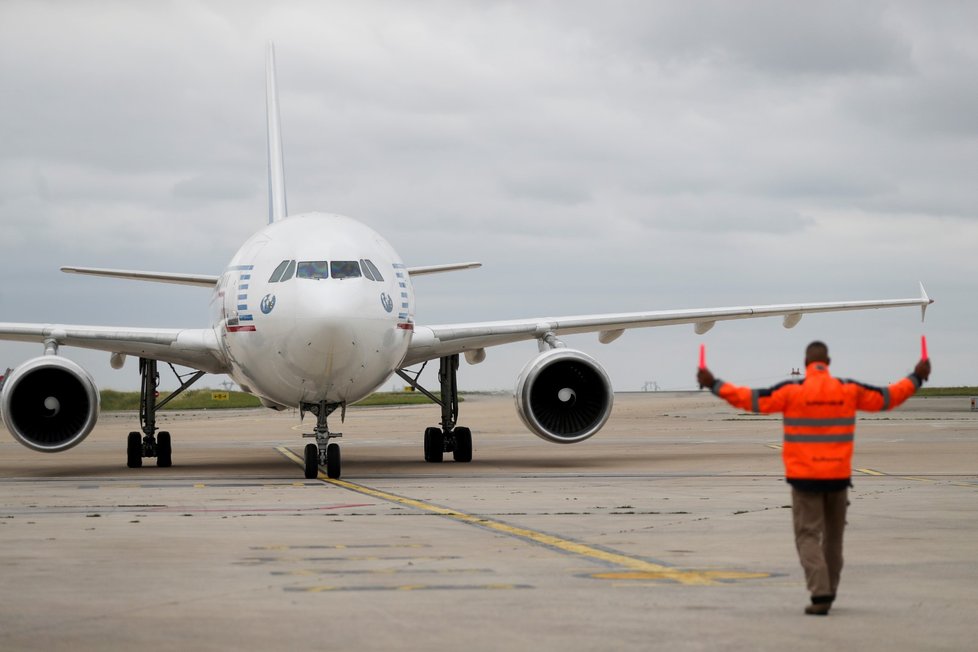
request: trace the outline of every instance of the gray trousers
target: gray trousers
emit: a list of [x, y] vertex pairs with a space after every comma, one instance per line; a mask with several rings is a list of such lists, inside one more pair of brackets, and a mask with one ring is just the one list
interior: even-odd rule
[[843, 565], [843, 539], [848, 501], [848, 490], [829, 492], [808, 492], [792, 488], [792, 508], [795, 539], [800, 561], [805, 573], [808, 589], [813, 597], [835, 596]]

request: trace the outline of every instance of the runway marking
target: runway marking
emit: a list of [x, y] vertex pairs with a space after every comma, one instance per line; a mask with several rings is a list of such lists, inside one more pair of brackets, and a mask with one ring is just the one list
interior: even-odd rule
[[315, 512], [364, 507], [373, 507], [371, 503], [346, 503], [344, 504], [324, 505], [312, 507], [263, 507], [221, 508], [205, 508], [182, 506], [165, 506], [157, 508], [141, 509], [130, 509], [127, 511], [136, 511], [152, 513], [178, 512], [187, 513], [286, 513]]
[[289, 571], [271, 571], [270, 576], [295, 576], [306, 577], [326, 575], [356, 575], [360, 576], [367, 575], [388, 575], [409, 574], [414, 575], [418, 574], [437, 575], [478, 574], [492, 574], [496, 572], [491, 569], [480, 568], [464, 569], [421, 569], [392, 568], [375, 570], [357, 569], [344, 569], [340, 570], [322, 569], [304, 569]]
[[[894, 476], [889, 474], [872, 469], [865, 468], [863, 469], [854, 469], [858, 472], [872, 476], [893, 477], [901, 479], [932, 484], [936, 484], [941, 482], [940, 480], [928, 477], [898, 475]], [[963, 481], [953, 481], [946, 484], [954, 486], [973, 488], [978, 487], [978, 483], [974, 483]]]
[[253, 566], [269, 564], [292, 563], [311, 563], [352, 561], [361, 562], [404, 561], [414, 562], [419, 560], [432, 561], [453, 561], [461, 559], [461, 556], [451, 555], [399, 556], [389, 556], [385, 557], [365, 555], [357, 556], [335, 556], [313, 557], [284, 556], [278, 557], [244, 557], [233, 563], [242, 566]]
[[[129, 489], [176, 489], [185, 488], [204, 489], [208, 488], [215, 489], [269, 487], [294, 487], [299, 488], [314, 484], [314, 481], [304, 482], [231, 482], [216, 481], [212, 482], [194, 482], [187, 480], [175, 480], [164, 482], [149, 482], [138, 484], [106, 484], [110, 481], [102, 478], [98, 484], [80, 483], [73, 488], [80, 490], [106, 490]], [[67, 483], [71, 481], [58, 481]]]
[[411, 585], [363, 586], [335, 586], [331, 585], [302, 587], [285, 587], [283, 591], [290, 592], [311, 593], [365, 591], [418, 591], [441, 590], [513, 590], [532, 589], [534, 586], [523, 584], [483, 584], [461, 585], [434, 585], [416, 584]]
[[[591, 574], [590, 577], [598, 579], [617, 580], [651, 580], [674, 579], [671, 574], [654, 571], [625, 571], [621, 572], [615, 572]], [[726, 581], [746, 579], [762, 579], [772, 576], [767, 573], [749, 573], [733, 571], [695, 571], [700, 575], [711, 580]], [[708, 582], [697, 582], [697, 584], [715, 584], [716, 582], [710, 581]]]
[[284, 545], [252, 546], [250, 550], [276, 551], [299, 550], [333, 550], [362, 549], [400, 549], [407, 548], [412, 549], [431, 548], [430, 544], [337, 544], [333, 545], [325, 544], [315, 544], [311, 545]]
[[776, 450], [782, 450], [783, 448], [782, 444], [766, 444], [767, 447]]
[[[686, 585], [717, 585], [719, 581], [726, 581], [746, 579], [760, 579], [770, 577], [771, 573], [682, 569], [627, 556], [621, 553], [601, 549], [548, 534], [477, 516], [338, 479], [329, 479], [321, 470], [317, 478], [325, 483], [355, 492], [438, 515], [463, 523], [495, 531], [556, 550], [625, 569], [630, 573], [598, 573], [591, 576], [597, 579], [644, 579], [667, 580]], [[286, 447], [277, 447], [280, 453], [302, 467], [305, 461]]]

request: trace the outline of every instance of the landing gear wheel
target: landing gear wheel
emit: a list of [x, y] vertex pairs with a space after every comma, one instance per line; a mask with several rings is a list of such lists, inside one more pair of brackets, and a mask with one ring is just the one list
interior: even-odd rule
[[134, 431], [129, 433], [127, 440], [127, 466], [130, 468], [138, 468], [142, 467], [142, 455], [143, 451], [142, 438], [140, 433]]
[[461, 427], [456, 427], [453, 432], [455, 440], [455, 446], [453, 452], [453, 457], [456, 462], [465, 463], [471, 462], [473, 449], [472, 446], [472, 435], [469, 428]]
[[440, 428], [430, 427], [425, 429], [424, 438], [424, 457], [426, 462], [433, 463], [440, 463], [443, 461], [444, 449], [444, 436]]
[[304, 470], [306, 479], [314, 479], [318, 477], [319, 471], [319, 452], [317, 444], [309, 443], [304, 447]]
[[172, 458], [171, 437], [169, 432], [164, 431], [157, 434], [157, 466], [163, 468], [172, 467]]
[[339, 444], [332, 443], [327, 446], [327, 454], [326, 465], [327, 477], [331, 479], [337, 479], [340, 477], [341, 469], [341, 456]]

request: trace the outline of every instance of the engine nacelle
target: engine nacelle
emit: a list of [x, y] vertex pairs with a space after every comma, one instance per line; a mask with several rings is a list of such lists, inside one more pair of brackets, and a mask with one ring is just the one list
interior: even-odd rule
[[32, 449], [42, 452], [57, 452], [69, 449], [82, 441], [94, 427], [99, 416], [100, 396], [93, 378], [74, 361], [55, 355], [46, 355], [28, 361], [18, 367], [7, 376], [0, 392], [0, 409], [5, 426], [19, 442]]
[[563, 348], [557, 348], [545, 352], [530, 361], [523, 369], [518, 377], [515, 396], [518, 413], [527, 427], [537, 436], [554, 443], [577, 443], [590, 437], [600, 430], [609, 418], [613, 403], [613, 393], [610, 380], [603, 368], [591, 357], [579, 351]]

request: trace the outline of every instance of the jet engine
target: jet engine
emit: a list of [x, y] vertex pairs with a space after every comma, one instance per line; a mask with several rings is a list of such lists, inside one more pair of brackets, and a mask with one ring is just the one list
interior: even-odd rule
[[523, 369], [518, 377], [515, 397], [518, 413], [527, 427], [537, 436], [554, 443], [577, 443], [590, 437], [603, 427], [610, 415], [613, 403], [613, 393], [609, 378], [603, 368], [591, 357], [579, 351], [563, 348], [556, 348], [544, 352], [529, 362]]
[[0, 410], [5, 425], [17, 440], [29, 448], [42, 452], [59, 452], [77, 445], [91, 432], [99, 416], [100, 397], [93, 378], [75, 362], [56, 355], [47, 355], [27, 361], [9, 374], [4, 381], [0, 393]]

